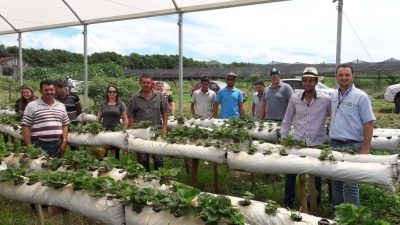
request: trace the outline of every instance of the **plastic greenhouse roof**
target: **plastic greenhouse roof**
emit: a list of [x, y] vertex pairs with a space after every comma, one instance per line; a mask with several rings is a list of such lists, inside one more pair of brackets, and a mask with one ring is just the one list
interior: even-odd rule
[[89, 24], [101, 23], [114, 21], [174, 14], [182, 12], [183, 13], [250, 5], [277, 2], [288, 0], [19, 0], [5, 1], [0, 1], [0, 34], [7, 34], [33, 31]]

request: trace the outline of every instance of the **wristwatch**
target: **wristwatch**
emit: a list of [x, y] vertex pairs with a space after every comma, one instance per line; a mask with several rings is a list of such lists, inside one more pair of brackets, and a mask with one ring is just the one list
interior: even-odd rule
[[68, 140], [67, 139], [63, 139], [64, 142], [68, 143]]

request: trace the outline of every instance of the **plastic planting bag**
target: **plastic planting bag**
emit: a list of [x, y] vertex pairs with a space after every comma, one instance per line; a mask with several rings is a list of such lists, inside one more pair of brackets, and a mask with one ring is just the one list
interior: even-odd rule
[[87, 134], [69, 133], [68, 136], [68, 142], [73, 145], [77, 145], [82, 146], [80, 145], [89, 146], [113, 146], [120, 149], [126, 149], [127, 145], [127, 139], [128, 135], [127, 133], [119, 132], [102, 132], [98, 134], [94, 134], [86, 133]]

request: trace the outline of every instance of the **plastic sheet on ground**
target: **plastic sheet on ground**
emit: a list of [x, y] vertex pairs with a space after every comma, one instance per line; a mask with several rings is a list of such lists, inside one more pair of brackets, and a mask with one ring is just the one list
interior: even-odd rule
[[[226, 196], [231, 199], [232, 205], [237, 206], [240, 210], [241, 213], [251, 219], [247, 219], [246, 224], [264, 224], [262, 225], [270, 224], [279, 225], [302, 224], [313, 224], [317, 225], [319, 220], [323, 218], [312, 216], [307, 214], [301, 213], [302, 219], [301, 223], [290, 220], [290, 212], [282, 208], [278, 208], [276, 215], [270, 215], [265, 212], [265, 203], [254, 201], [248, 206], [242, 206], [237, 202], [244, 199], [241, 198]], [[169, 213], [169, 210], [163, 210], [159, 212], [154, 212], [151, 207], [144, 207], [141, 213], [133, 212], [131, 206], [125, 208], [126, 225], [166, 225], [164, 224], [177, 225], [187, 224], [194, 225], [203, 225], [206, 223], [199, 218], [195, 219], [191, 216], [184, 216], [176, 218], [174, 215]], [[330, 220], [331, 225], [335, 223], [334, 221]]]
[[234, 169], [241, 169], [252, 173], [275, 174], [311, 174], [335, 180], [340, 180], [355, 183], [368, 183], [390, 191], [395, 191], [395, 187], [393, 185], [393, 180], [397, 175], [397, 165], [378, 163], [368, 163], [342, 162], [330, 162], [329, 160], [321, 161], [321, 160], [309, 157], [302, 157], [294, 155], [282, 156], [276, 153], [264, 156], [262, 153], [256, 153], [253, 155], [249, 155], [245, 152], [235, 153], [228, 152], [227, 161], [229, 168]]
[[77, 213], [111, 225], [119, 225], [124, 223], [124, 208], [120, 201], [110, 200], [98, 197], [90, 197], [87, 191], [81, 190], [75, 192], [70, 184], [65, 187], [60, 189], [55, 189], [44, 186], [39, 182], [32, 185], [27, 185], [27, 182], [19, 185], [15, 185], [7, 182], [2, 182], [0, 185], [0, 195], [6, 198], [17, 200], [22, 202], [35, 203], [45, 205], [52, 205], [62, 207]]
[[208, 161], [219, 163], [225, 163], [225, 150], [212, 147], [207, 147], [191, 145], [175, 144], [169, 144], [165, 142], [151, 141], [135, 138], [129, 135], [128, 142], [128, 152], [136, 152], [150, 154], [165, 156], [184, 157], [195, 158], [203, 160]]
[[94, 134], [86, 133], [87, 134], [69, 133], [68, 136], [68, 143], [81, 146], [81, 145], [88, 146], [113, 146], [122, 149], [126, 149], [127, 145], [127, 139], [128, 135], [127, 133], [119, 132], [102, 132], [98, 134]]

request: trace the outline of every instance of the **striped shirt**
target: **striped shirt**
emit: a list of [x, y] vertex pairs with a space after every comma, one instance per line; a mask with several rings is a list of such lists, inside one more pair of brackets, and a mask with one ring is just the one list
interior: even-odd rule
[[170, 109], [169, 105], [162, 93], [156, 91], [152, 91], [152, 97], [148, 100], [142, 96], [140, 90], [137, 94], [133, 95], [129, 102], [127, 113], [128, 117], [133, 117], [136, 123], [143, 121], [150, 120], [154, 126], [161, 128], [162, 124], [161, 115], [164, 113], [168, 113]]
[[43, 102], [44, 101], [40, 98], [34, 101], [33, 101], [26, 107], [22, 121], [22, 126], [27, 126], [31, 128], [31, 137], [37, 139], [48, 142], [56, 141], [62, 137], [62, 126], [68, 125], [70, 121], [67, 114], [65, 106], [61, 103], [54, 100], [54, 105], [50, 106]]
[[74, 93], [70, 93], [69, 95], [68, 93], [64, 99], [62, 99], [58, 96], [55, 96], [55, 99], [64, 104], [66, 108], [67, 113], [70, 121], [72, 122], [76, 122], [77, 116], [76, 112], [77, 110], [82, 108], [79, 97]]

